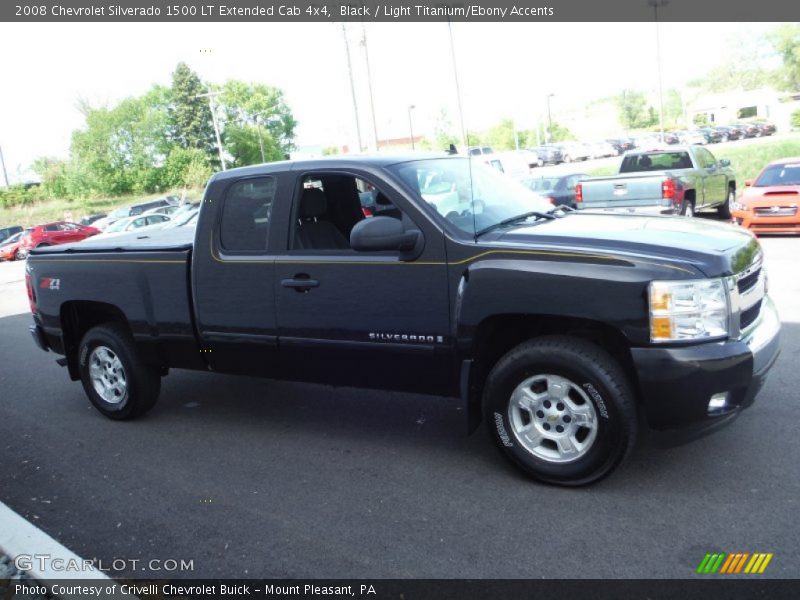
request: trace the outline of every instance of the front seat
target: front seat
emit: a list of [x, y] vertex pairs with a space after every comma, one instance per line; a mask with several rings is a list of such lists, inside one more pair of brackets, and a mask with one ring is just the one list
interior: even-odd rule
[[333, 223], [319, 219], [327, 213], [327, 199], [323, 191], [317, 188], [309, 188], [304, 190], [300, 204], [299, 223], [296, 232], [296, 241], [299, 249], [314, 250], [349, 249], [349, 243], [341, 232]]

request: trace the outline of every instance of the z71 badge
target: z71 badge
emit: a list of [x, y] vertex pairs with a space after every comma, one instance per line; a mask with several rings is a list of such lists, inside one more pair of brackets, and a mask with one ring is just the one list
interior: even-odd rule
[[40, 289], [60, 290], [60, 278], [55, 278], [44, 277], [40, 279], [39, 286]]

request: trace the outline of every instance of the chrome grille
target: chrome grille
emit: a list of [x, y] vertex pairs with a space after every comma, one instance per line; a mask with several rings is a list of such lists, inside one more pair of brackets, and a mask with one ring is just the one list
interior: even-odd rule
[[795, 216], [797, 213], [797, 206], [774, 206], [772, 207], [758, 207], [754, 209], [756, 215], [764, 217], [778, 217]]
[[746, 334], [748, 330], [757, 320], [759, 316], [763, 299], [766, 293], [765, 274], [761, 265], [761, 256], [747, 269], [735, 276], [736, 286], [731, 298], [734, 315], [734, 326], [738, 324], [738, 332], [739, 336]]

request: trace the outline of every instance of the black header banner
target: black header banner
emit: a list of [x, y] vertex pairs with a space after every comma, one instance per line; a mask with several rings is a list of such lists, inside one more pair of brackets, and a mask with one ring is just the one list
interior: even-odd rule
[[188, 22], [334, 22], [338, 21], [429, 22], [439, 21], [478, 22], [622, 22], [653, 21], [658, 13], [658, 20], [674, 22], [746, 22], [793, 21], [800, 15], [795, 2], [784, 0], [643, 0], [473, 0], [465, 2], [444, 2], [436, 0], [345, 1], [341, 0], [283, 0], [276, 2], [264, 0], [3, 0], [0, 4], [0, 21], [15, 22]]
[[0, 580], [0, 598], [43, 596], [80, 600], [93, 598], [131, 600], [204, 600], [257, 598], [263, 600], [431, 600], [604, 600], [642, 599], [657, 600], [749, 600], [758, 599], [771, 600], [796, 599], [800, 590], [800, 580], [729, 578], [717, 577], [682, 580], [370, 580], [259, 580], [255, 579], [245, 580], [79, 580]]

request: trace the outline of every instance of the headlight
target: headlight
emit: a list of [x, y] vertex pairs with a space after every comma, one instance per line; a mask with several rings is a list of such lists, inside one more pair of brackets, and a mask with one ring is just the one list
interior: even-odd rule
[[664, 342], [694, 340], [704, 340], [727, 337], [729, 333], [729, 318], [730, 312], [728, 296], [723, 279], [709, 279], [705, 280], [675, 281], [652, 281], [649, 286], [650, 322], [650, 337], [652, 342]]
[[746, 205], [742, 203], [737, 201], [733, 201], [731, 204], [731, 208], [734, 210], [740, 211], [744, 211], [748, 210]]

